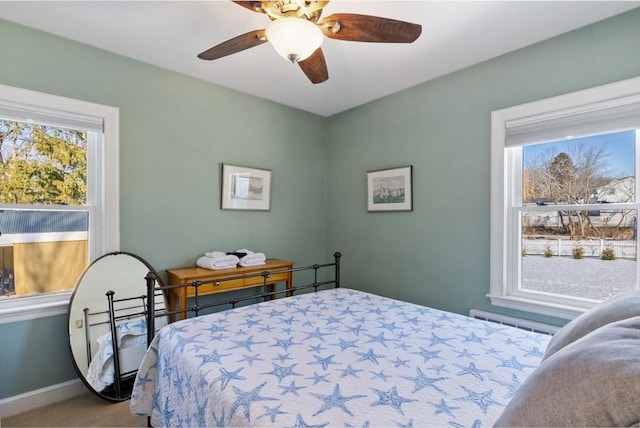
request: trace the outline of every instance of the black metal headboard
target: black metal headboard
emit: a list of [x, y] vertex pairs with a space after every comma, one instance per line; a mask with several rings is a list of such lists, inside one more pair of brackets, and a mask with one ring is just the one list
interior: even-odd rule
[[[204, 281], [194, 281], [188, 284], [166, 285], [157, 285], [158, 275], [154, 272], [149, 272], [146, 276], [148, 306], [147, 315], [147, 341], [149, 345], [155, 334], [155, 318], [163, 316], [172, 317], [177, 314], [191, 313], [197, 316], [204, 309], [226, 305], [234, 307], [240, 302], [260, 298], [267, 300], [282, 294], [286, 296], [292, 296], [295, 292], [312, 288], [315, 292], [321, 287], [332, 285], [336, 288], [340, 288], [340, 266], [341, 252], [334, 252], [334, 262], [287, 269], [267, 271], [253, 274], [236, 275]], [[263, 286], [258, 288], [261, 292], [246, 296], [239, 297], [235, 296], [226, 300], [218, 300], [202, 304], [198, 291], [200, 286], [208, 284], [214, 284], [218, 285], [224, 282], [237, 280], [250, 277], [263, 277]], [[185, 287], [194, 287], [193, 305], [184, 309], [157, 313], [154, 300], [159, 291], [166, 296], [167, 292], [175, 288], [182, 288]], [[279, 290], [275, 288], [268, 287], [270, 284], [269, 279], [272, 275], [290, 272], [300, 272], [302, 271], [313, 271], [314, 278], [313, 282]], [[323, 269], [334, 267], [334, 274], [332, 279], [320, 281], [319, 274]]]

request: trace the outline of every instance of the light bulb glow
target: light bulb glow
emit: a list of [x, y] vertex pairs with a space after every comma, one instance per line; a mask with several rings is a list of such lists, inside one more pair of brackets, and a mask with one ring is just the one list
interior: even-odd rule
[[317, 25], [305, 19], [288, 17], [279, 19], [272, 21], [266, 29], [266, 35], [267, 39], [281, 56], [294, 63], [299, 61], [303, 61], [313, 54], [322, 44], [324, 37], [323, 33]]

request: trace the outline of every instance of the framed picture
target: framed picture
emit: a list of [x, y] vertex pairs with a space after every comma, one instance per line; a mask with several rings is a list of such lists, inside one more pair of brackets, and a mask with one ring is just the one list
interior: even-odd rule
[[397, 168], [379, 170], [367, 172], [367, 195], [368, 211], [412, 211], [412, 166], [406, 166]]
[[222, 174], [221, 209], [238, 210], [262, 210], [266, 211], [270, 210], [271, 178], [272, 174], [271, 170], [247, 167], [227, 164], [222, 164]]

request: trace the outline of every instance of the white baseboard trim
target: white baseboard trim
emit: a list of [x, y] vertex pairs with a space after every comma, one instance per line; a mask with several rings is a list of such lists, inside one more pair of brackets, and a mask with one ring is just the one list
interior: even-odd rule
[[0, 400], [0, 419], [9, 417], [44, 406], [66, 400], [82, 394], [88, 391], [85, 385], [78, 379], [69, 381], [39, 389]]

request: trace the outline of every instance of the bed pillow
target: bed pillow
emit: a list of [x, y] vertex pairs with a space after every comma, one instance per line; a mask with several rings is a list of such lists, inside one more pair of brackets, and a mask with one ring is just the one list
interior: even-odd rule
[[605, 325], [588, 334], [563, 348], [547, 359], [527, 377], [496, 422], [495, 427], [544, 426], [638, 426], [640, 422], [640, 316]]
[[548, 358], [556, 352], [571, 343], [598, 328], [607, 324], [636, 316], [640, 316], [640, 289], [636, 289], [620, 293], [609, 299], [594, 306], [584, 313], [567, 324], [562, 328], [556, 332], [548, 344], [543, 360]]

